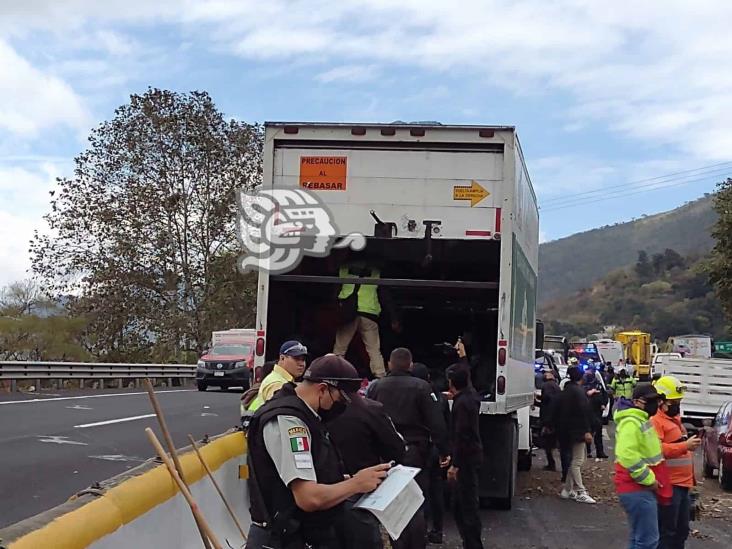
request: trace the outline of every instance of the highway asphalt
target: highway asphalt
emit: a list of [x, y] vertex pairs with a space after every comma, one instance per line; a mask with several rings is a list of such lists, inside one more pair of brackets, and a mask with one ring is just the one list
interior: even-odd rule
[[[41, 394], [0, 393], [0, 529], [62, 503], [77, 492], [136, 466], [153, 455], [153, 451], [143, 431], [148, 426], [160, 433], [147, 394], [141, 389], [94, 391], [47, 391]], [[156, 391], [176, 446], [188, 446], [187, 433], [199, 439], [206, 435], [217, 435], [238, 424], [240, 392], [223, 392], [216, 388], [201, 393], [188, 387]]]

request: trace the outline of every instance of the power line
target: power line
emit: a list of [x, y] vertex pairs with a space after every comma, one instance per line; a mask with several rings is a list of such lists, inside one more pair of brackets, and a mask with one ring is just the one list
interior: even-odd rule
[[557, 205], [540, 211], [546, 213], [563, 210], [568, 208], [587, 205], [599, 202], [632, 196], [638, 194], [682, 186], [693, 183], [703, 181], [707, 181], [708, 177], [701, 178], [660, 185], [653, 188], [641, 189], [632, 192], [616, 191], [605, 196], [597, 197], [587, 197], [578, 199], [576, 202]]
[[[592, 190], [579, 193], [573, 193], [572, 198], [606, 192], [609, 190], [631, 187], [638, 187], [640, 183], [653, 182], [664, 182], [660, 180], [676, 180], [703, 174], [700, 172], [709, 172], [702, 175], [712, 175], [716, 172], [728, 170], [732, 165], [732, 160], [693, 169], [676, 172], [656, 177], [637, 180], [616, 185], [608, 186]], [[546, 204], [554, 206], [553, 202], [567, 201], [568, 197], [555, 197], [542, 201], [542, 205]], [[646, 185], [640, 185], [642, 186], [652, 185], [656, 183], [647, 183]], [[684, 177], [674, 177], [680, 175]]]

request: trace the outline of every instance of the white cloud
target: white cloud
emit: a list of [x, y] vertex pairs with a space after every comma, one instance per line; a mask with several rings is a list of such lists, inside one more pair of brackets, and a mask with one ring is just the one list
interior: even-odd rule
[[368, 81], [377, 77], [379, 73], [378, 68], [372, 65], [345, 65], [333, 68], [321, 73], [316, 76], [316, 80], [325, 83], [337, 82], [352, 83], [359, 83]]
[[[560, 126], [571, 132], [599, 123], [617, 133], [653, 145], [671, 145], [701, 160], [728, 159], [732, 148], [732, 69], [732, 43], [728, 38], [728, 25], [732, 17], [732, 3], [712, 0], [663, 0], [600, 2], [593, 0], [462, 0], [457, 7], [443, 0], [271, 0], [265, 3], [253, 0], [161, 0], [152, 4], [142, 0], [70, 0], [62, 3], [49, 0], [36, 0], [8, 5], [0, 30], [17, 33], [24, 28], [54, 28], [57, 34], [68, 28], [100, 26], [98, 43], [110, 56], [124, 54], [137, 46], [127, 37], [104, 28], [115, 22], [180, 25], [186, 40], [251, 59], [314, 64], [326, 68], [313, 71], [315, 80], [363, 82], [377, 65], [381, 74], [398, 76], [403, 67], [418, 67], [437, 76], [445, 74], [504, 87], [514, 95], [548, 96], [561, 91], [569, 100]], [[6, 120], [5, 125], [24, 126], [23, 120]]]
[[0, 128], [24, 136], [34, 136], [41, 130], [59, 125], [66, 125], [81, 131], [87, 130], [90, 124], [90, 116], [81, 99], [67, 83], [56, 77], [41, 71], [33, 66], [6, 43], [0, 40], [0, 122]]
[[28, 252], [29, 244], [35, 230], [42, 230], [46, 227], [42, 217], [49, 207], [49, 191], [56, 188], [55, 178], [60, 172], [61, 165], [42, 161], [35, 170], [14, 166], [0, 165], [0, 236], [0, 255], [3, 267], [0, 271], [0, 286], [29, 277], [30, 259]]
[[466, 0], [458, 8], [441, 0], [310, 2], [271, 1], [266, 4], [217, 0], [199, 3], [182, 17], [189, 22], [203, 22], [221, 29], [218, 39], [235, 54], [255, 59], [304, 58], [351, 67], [379, 65], [397, 68], [411, 64], [437, 74], [448, 72], [466, 73], [520, 95], [561, 91], [572, 99], [565, 127], [571, 132], [597, 121], [616, 132], [653, 144], [671, 144], [701, 159], [729, 159], [732, 142], [732, 72], [732, 43], [728, 39], [728, 23], [732, 18], [732, 2], [663, 0], [641, 2], [625, 0], [608, 4], [589, 0], [542, 1]]

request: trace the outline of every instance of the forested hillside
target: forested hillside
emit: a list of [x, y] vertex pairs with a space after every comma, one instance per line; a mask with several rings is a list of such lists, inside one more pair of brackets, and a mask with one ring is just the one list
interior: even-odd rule
[[709, 282], [705, 267], [706, 256], [692, 255], [684, 257], [671, 248], [652, 254], [642, 251], [636, 254], [636, 263], [631, 267], [612, 272], [591, 287], [577, 292], [571, 296], [557, 299], [543, 306], [540, 314], [547, 325], [547, 333], [584, 337], [590, 334], [600, 332], [606, 326], [615, 326], [626, 329], [639, 329], [652, 333], [655, 339], [664, 340], [670, 336], [688, 333], [708, 333], [718, 338], [726, 338], [727, 326], [720, 303]]
[[709, 231], [716, 220], [716, 215], [712, 207], [713, 196], [709, 195], [674, 210], [611, 226], [603, 227], [542, 244], [539, 253], [539, 301], [542, 306], [558, 298], [567, 297], [584, 288], [589, 288], [609, 273], [632, 265], [636, 261], [639, 250], [644, 250], [650, 255], [663, 252], [667, 249], [673, 249], [682, 255], [693, 254], [705, 254], [715, 245]]

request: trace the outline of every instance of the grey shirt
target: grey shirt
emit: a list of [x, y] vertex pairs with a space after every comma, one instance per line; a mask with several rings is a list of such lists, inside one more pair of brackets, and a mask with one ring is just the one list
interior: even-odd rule
[[272, 419], [266, 423], [263, 429], [263, 436], [266, 448], [283, 482], [288, 487], [293, 480], [317, 481], [311, 450], [312, 437], [306, 424], [297, 417], [282, 415]]

